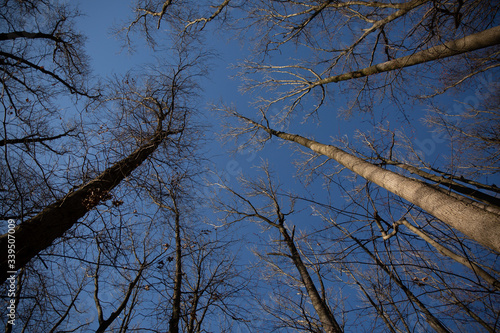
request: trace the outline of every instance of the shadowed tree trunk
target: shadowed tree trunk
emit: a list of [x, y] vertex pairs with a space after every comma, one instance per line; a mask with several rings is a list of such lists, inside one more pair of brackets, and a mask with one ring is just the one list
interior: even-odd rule
[[284, 226], [280, 223], [278, 228], [284, 239], [290, 251], [290, 256], [301, 277], [303, 283], [311, 300], [311, 302], [326, 332], [331, 333], [342, 333], [343, 331], [337, 322], [329, 308], [325, 302], [321, 297], [295, 245], [294, 241]]
[[[244, 212], [234, 208], [227, 209], [236, 214], [246, 217], [253, 217], [258, 218], [279, 231], [283, 238], [284, 242], [288, 248], [290, 254], [274, 253], [272, 255], [284, 256], [291, 259], [300, 276], [301, 283], [306, 290], [308, 296], [325, 332], [330, 333], [342, 333], [343, 330], [338, 323], [328, 304], [325, 296], [321, 296], [295, 243], [293, 230], [291, 237], [285, 225], [285, 214], [280, 207], [279, 200], [276, 194], [276, 188], [273, 187], [271, 177], [267, 168], [263, 168], [267, 177], [266, 182], [269, 187], [263, 188], [260, 182], [256, 183], [249, 182], [250, 186], [255, 186], [254, 191], [249, 195], [254, 196], [263, 195], [272, 201], [273, 212], [273, 216], [267, 216], [259, 210], [246, 198], [228, 187], [224, 186], [227, 191], [247, 204], [251, 212]], [[319, 277], [321, 283], [321, 277]]]
[[[104, 315], [102, 306], [101, 302], [99, 298], [99, 275], [100, 261], [98, 258], [98, 264], [96, 268], [94, 279], [94, 300], [96, 304], [97, 309], [99, 326], [96, 331], [96, 333], [105, 333], [109, 327], [122, 313], [128, 304], [129, 300], [140, 280], [143, 272], [146, 267], [146, 263], [141, 264], [136, 276], [129, 284], [126, 290], [124, 297], [122, 301], [116, 310], [112, 312], [108, 318], [104, 320]], [[99, 248], [99, 253], [98, 257], [101, 258], [101, 251]]]
[[165, 138], [170, 135], [179, 133], [182, 131], [164, 131], [159, 124], [154, 135], [149, 141], [137, 149], [127, 157], [117, 162], [91, 181], [77, 190], [69, 193], [63, 198], [55, 202], [31, 219], [16, 226], [14, 231], [16, 250], [15, 265], [9, 264], [7, 255], [8, 233], [0, 236], [0, 281], [3, 283], [9, 275], [8, 271], [14, 271], [23, 267], [34, 257], [53, 243], [58, 238], [64, 235], [74, 224], [103, 200], [109, 192], [115, 188], [122, 180], [128, 176], [151, 155]]
[[169, 321], [169, 333], [179, 333], [179, 324], [181, 305], [181, 298], [182, 276], [182, 248], [180, 230], [180, 214], [177, 205], [175, 194], [172, 191], [171, 194], [173, 205], [171, 209], [175, 215], [175, 239], [176, 249], [175, 247], [176, 258], [174, 286], [173, 299], [172, 315]]

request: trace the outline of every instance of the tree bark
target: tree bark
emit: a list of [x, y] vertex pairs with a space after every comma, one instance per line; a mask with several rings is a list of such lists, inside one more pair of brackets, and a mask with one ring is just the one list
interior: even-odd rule
[[447, 187], [452, 190], [473, 198], [486, 204], [484, 209], [490, 210], [495, 213], [498, 213], [500, 210], [500, 199], [496, 197], [492, 196], [459, 183], [453, 179], [449, 179], [442, 176], [438, 176], [425, 171], [408, 164], [390, 160], [380, 157], [382, 161], [390, 165], [393, 165], [408, 171], [413, 174], [415, 174], [425, 179]]
[[179, 333], [179, 325], [181, 302], [182, 271], [182, 248], [180, 232], [180, 215], [178, 210], [176, 200], [174, 195], [172, 198], [174, 206], [173, 210], [175, 215], [175, 222], [176, 260], [176, 271], [174, 280], [173, 301], [172, 313], [171, 317], [169, 321], [169, 333]]
[[447, 42], [416, 53], [411, 55], [395, 59], [368, 67], [363, 69], [325, 78], [311, 83], [311, 88], [325, 84], [359, 78], [412, 66], [423, 63], [453, 56], [496, 45], [500, 43], [500, 25], [465, 37], [460, 39]]
[[305, 288], [311, 300], [311, 302], [319, 317], [323, 327], [327, 333], [342, 333], [343, 331], [335, 319], [332, 313], [326, 303], [320, 296], [318, 291], [305, 265], [302, 260], [293, 240], [289, 235], [287, 231], [283, 225], [279, 225], [279, 230], [283, 237], [290, 251], [292, 260], [300, 275]]
[[445, 223], [486, 247], [500, 253], [500, 216], [496, 214], [467, 203], [454, 196], [448, 195], [424, 182], [413, 179], [382, 168], [365, 161], [334, 146], [322, 144], [298, 135], [290, 134], [274, 130], [257, 123], [250, 119], [236, 114], [240, 118], [264, 130], [268, 133], [281, 139], [298, 143], [318, 153], [333, 159], [358, 175], [374, 183], [423, 209]]
[[163, 131], [160, 125], [152, 138], [125, 158], [117, 162], [91, 181], [77, 190], [69, 193], [61, 199], [48, 206], [41, 212], [29, 220], [22, 223], [15, 227], [14, 231], [16, 251], [15, 258], [15, 266], [9, 264], [7, 255], [8, 233], [0, 236], [0, 282], [3, 283], [11, 273], [25, 266], [30, 260], [52, 244], [56, 239], [62, 236], [84, 216], [103, 200], [107, 194], [112, 190], [125, 178], [151, 155], [168, 135], [180, 133], [180, 131]]

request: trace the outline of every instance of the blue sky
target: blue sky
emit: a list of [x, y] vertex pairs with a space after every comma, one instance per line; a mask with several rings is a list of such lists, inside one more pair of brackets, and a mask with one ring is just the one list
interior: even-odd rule
[[[103, 77], [110, 76], [114, 74], [123, 74], [139, 64], [154, 63], [151, 50], [147, 45], [140, 43], [140, 38], [135, 38], [133, 51], [128, 50], [122, 41], [112, 34], [112, 29], [121, 26], [132, 15], [130, 2], [116, 0], [104, 1], [81, 1], [78, 6], [84, 15], [80, 20], [80, 28], [88, 38], [87, 45], [88, 54], [92, 60], [92, 67], [96, 76]], [[207, 121], [215, 120], [214, 127], [219, 126], [218, 118], [214, 118], [209, 109], [209, 104], [223, 102], [228, 105], [235, 105], [240, 113], [252, 114], [251, 98], [249, 94], [241, 95], [239, 89], [241, 83], [238, 78], [231, 77], [236, 74], [236, 70], [231, 67], [239, 62], [246, 56], [245, 49], [249, 45], [242, 45], [238, 40], [223, 40], [220, 35], [215, 35], [212, 40], [208, 41], [218, 53], [218, 57], [211, 62], [212, 66], [210, 75], [203, 86], [206, 106]], [[306, 126], [298, 123], [290, 128], [290, 132], [296, 132], [308, 137], [313, 137], [320, 142], [329, 143], [331, 137], [342, 137], [346, 135], [352, 138], [356, 129], [363, 129], [370, 130], [373, 115], [359, 113], [349, 119], [345, 119], [339, 115], [339, 105], [344, 105], [345, 101], [337, 95], [335, 103], [328, 101], [326, 107], [322, 108], [320, 113], [321, 127], [329, 129], [318, 131], [319, 125], [315, 122], [308, 122]], [[413, 108], [417, 116], [413, 120], [410, 112], [407, 116], [418, 129], [417, 136], [422, 141], [431, 136], [427, 128], [418, 125], [418, 119], [425, 110], [424, 105], [408, 106]], [[390, 119], [395, 123], [401, 123], [403, 116], [390, 104], [386, 103], [377, 109], [377, 118], [381, 113], [391, 114]], [[273, 151], [280, 152], [279, 145], [273, 146]], [[437, 150], [431, 153], [437, 158], [440, 154]], [[259, 156], [269, 157], [264, 152], [260, 152]], [[217, 147], [214, 151], [221, 152]], [[444, 148], [441, 144], [440, 151]]]
[[[215, 134], [221, 131], [220, 118], [215, 116], [209, 105], [221, 101], [229, 105], [234, 105], [242, 114], [253, 115], [254, 111], [250, 104], [251, 96], [239, 94], [240, 82], [236, 79], [227, 79], [236, 72], [229, 67], [245, 57], [247, 45], [242, 45], [236, 40], [225, 41], [215, 34], [210, 42], [220, 55], [213, 60], [210, 76], [203, 82], [204, 95], [200, 104], [204, 108], [202, 120], [211, 124], [214, 133], [209, 133], [209, 142], [204, 149], [215, 165], [216, 173], [229, 175], [230, 184], [236, 186], [236, 178], [232, 171], [241, 169], [245, 176], [253, 177], [257, 175], [255, 167], [267, 160], [285, 189], [297, 193], [303, 193], [303, 187], [296, 175], [296, 169], [292, 164], [293, 159], [299, 156], [296, 152], [292, 157], [293, 150], [289, 144], [284, 145], [275, 138], [260, 151], [230, 155], [227, 150], [235, 147], [230, 143], [224, 146]], [[132, 53], [123, 47], [123, 42], [111, 34], [111, 29], [122, 25], [132, 15], [130, 3], [122, 0], [111, 0], [101, 1], [90, 0], [78, 2], [83, 16], [79, 19], [80, 29], [87, 37], [87, 49], [95, 75], [102, 78], [123, 74], [137, 65], [154, 62], [150, 48], [135, 40], [135, 49]], [[407, 114], [408, 119], [406, 124], [411, 124], [415, 128], [405, 127], [402, 114], [388, 102], [382, 104], [373, 115], [359, 113], [347, 120], [339, 117], [338, 108], [346, 102], [341, 95], [333, 102], [329, 101], [320, 112], [321, 123], [309, 122], [305, 125], [298, 121], [290, 126], [288, 131], [312, 138], [323, 143], [329, 143], [332, 137], [348, 137], [351, 141], [355, 135], [354, 130], [370, 131], [373, 123], [377, 124], [377, 119], [390, 120], [391, 128], [403, 130], [416, 142], [422, 142], [428, 162], [440, 161], [449, 150], [447, 144], [419, 123], [419, 119], [425, 111], [426, 106], [420, 105], [408, 106], [414, 109]], [[308, 189], [308, 196], [327, 201], [328, 196], [336, 199], [337, 206], [342, 206], [342, 200], [332, 187], [327, 193], [321, 178]], [[298, 206], [301, 213], [293, 217], [289, 223], [305, 226], [312, 225], [321, 229], [322, 223], [318, 217], [312, 217], [306, 203], [302, 203]], [[452, 106], [455, 102], [448, 97], [441, 102]], [[346, 288], [347, 296], [352, 291]], [[248, 246], [254, 245], [249, 241]]]
[[[222, 102], [227, 105], [235, 106], [238, 111], [251, 117], [256, 113], [251, 105], [252, 95], [239, 93], [241, 84], [238, 78], [232, 78], [237, 72], [232, 66], [245, 58], [247, 45], [242, 45], [239, 40], [223, 40], [219, 34], [213, 34], [212, 40], [208, 38], [207, 43], [219, 54], [211, 62], [210, 74], [203, 84], [204, 93], [200, 103], [203, 115], [201, 120], [212, 124], [212, 131], [208, 134], [208, 144], [204, 149], [215, 166], [216, 173], [225, 177], [232, 186], [237, 186], [235, 170], [242, 170], [244, 177], [255, 177], [259, 175], [257, 167], [267, 162], [278, 177], [284, 188], [299, 194], [305, 189], [296, 175], [296, 168], [293, 164], [294, 159], [300, 158], [300, 154], [294, 151], [295, 146], [273, 139], [261, 150], [232, 154], [228, 152], [236, 147], [232, 144], [218, 139], [218, 134], [222, 131], [221, 118], [210, 109], [210, 104]], [[382, 103], [373, 113], [357, 113], [349, 119], [339, 116], [340, 110], [347, 102], [340, 93], [333, 101], [327, 100], [326, 105], [319, 111], [320, 123], [311, 120], [304, 124], [300, 116], [295, 117], [287, 131], [312, 138], [322, 143], [331, 143], [332, 137], [354, 139], [356, 130], [372, 131], [372, 124], [377, 124], [377, 119], [383, 119], [391, 124], [390, 128], [394, 130], [404, 130], [408, 136], [415, 138], [424, 145], [424, 150], [431, 145], [433, 149], [425, 152], [430, 161], [434, 162], [441, 159], [448, 149], [445, 143], [435, 140], [431, 132], [419, 123], [419, 119], [425, 111], [425, 105], [407, 105], [414, 109], [403, 116], [391, 103]], [[80, 28], [87, 36], [87, 48], [95, 75], [102, 77], [124, 74], [136, 66], [155, 62], [150, 48], [141, 41], [140, 35], [136, 33], [132, 52], [112, 33], [112, 29], [123, 25], [132, 15], [130, 3], [118, 0], [106, 1], [81, 1], [79, 7], [83, 15], [80, 20]], [[307, 191], [312, 197], [326, 199], [325, 195], [336, 198], [335, 187], [326, 194], [323, 182], [320, 178]], [[311, 218], [309, 209], [294, 219]], [[218, 190], [212, 188], [204, 191], [210, 195]], [[293, 53], [294, 49], [290, 47], [290, 57], [301, 56]], [[409, 122], [416, 128], [400, 126]], [[215, 181], [215, 177], [209, 174], [208, 181]], [[335, 200], [342, 207], [342, 201]]]
[[[237, 73], [233, 66], [248, 56], [252, 47], [249, 43], [242, 43], [247, 36], [226, 40], [231, 33], [216, 32], [217, 23], [213, 22], [205, 28], [207, 49], [219, 53], [208, 64], [209, 76], [200, 82], [203, 90], [199, 101], [198, 122], [209, 127], [205, 134], [205, 142], [201, 150], [208, 161], [205, 165], [207, 182], [217, 182], [220, 174], [235, 191], [242, 191], [237, 181], [239, 174], [251, 179], [264, 175], [256, 168], [267, 162], [281, 188], [279, 193], [290, 192], [327, 204], [335, 205], [334, 209], [323, 209], [324, 205], [313, 212], [310, 201], [298, 200], [295, 214], [287, 218], [287, 225], [290, 230], [296, 225], [298, 236], [303, 229], [311, 239], [309, 244], [301, 243], [312, 259], [314, 249], [323, 263], [317, 265], [328, 271], [324, 276], [328, 287], [332, 286], [332, 305], [336, 296], [346, 297], [347, 311], [355, 314], [360, 308], [359, 291], [349, 284], [336, 282], [347, 279], [341, 267], [347, 267], [343, 257], [345, 248], [355, 242], [343, 239], [343, 233], [321, 218], [319, 213], [332, 214], [348, 205], [346, 214], [338, 216], [336, 221], [356, 230], [356, 234], [366, 238], [374, 248], [380, 245], [380, 249], [392, 243], [407, 242], [411, 250], [418, 245], [418, 250], [408, 252], [408, 257], [414, 256], [416, 261], [427, 253], [432, 259], [437, 253], [429, 251], [429, 246], [418, 241], [412, 244], [413, 236], [403, 232], [387, 242], [382, 241], [371, 215], [374, 209], [366, 198], [364, 189], [365, 181], [359, 178], [354, 183], [352, 173], [344, 170], [338, 178], [332, 176], [333, 181], [329, 187], [320, 175], [304, 187], [305, 179], [298, 174], [294, 162], [305, 158], [296, 151], [297, 145], [286, 143], [276, 138], [271, 139], [261, 150], [245, 150], [231, 155], [230, 150], [236, 147], [235, 143], [218, 139], [222, 131], [222, 116], [210, 106], [221, 103], [234, 107], [240, 113], [257, 120], [259, 114], [251, 103], [257, 94], [241, 94], [239, 88], [242, 82], [237, 78], [230, 78]], [[72, 284], [58, 285], [60, 277], [80, 279], [87, 275], [85, 295], [78, 299], [81, 312], [92, 311], [90, 318], [75, 313], [76, 318], [67, 325], [72, 328], [76, 321], [92, 319], [95, 327], [96, 307], [92, 299], [94, 286], [91, 275], [86, 274], [97, 269], [95, 264], [100, 237], [107, 237], [110, 245], [106, 250], [112, 252], [114, 243], [118, 243], [114, 260], [100, 279], [102, 301], [109, 301], [106, 314], [115, 309], [123, 294], [116, 286], [120, 284], [126, 286], [135, 268], [129, 265], [133, 246], [124, 244], [136, 242], [135, 236], [140, 237], [141, 245], [152, 242], [152, 250], [144, 248], [143, 253], [160, 253], [167, 258], [172, 255], [172, 246], [163, 251], [165, 242], [173, 243], [170, 215], [159, 209], [142, 190], [142, 181], [147, 184], [148, 190], [158, 185], [155, 176], [172, 177], [172, 168], [169, 162], [170, 155], [156, 154], [135, 171], [137, 176], [125, 181], [113, 191], [114, 199], [122, 197], [125, 201], [124, 205], [107, 202], [93, 210], [71, 230], [71, 237], [65, 237], [63, 241], [53, 248], [54, 253], [42, 254], [42, 260], [38, 260], [33, 264], [47, 275], [47, 281], [54, 282], [52, 291], [56, 294]], [[327, 85], [330, 97], [318, 113], [318, 120], [313, 117], [304, 122], [300, 111], [283, 131], [296, 133], [323, 143], [330, 143], [333, 138], [344, 139], [354, 147], [369, 153], [358, 140], [356, 130], [368, 135], [380, 124], [388, 126], [390, 130], [404, 132], [410, 144], [419, 149], [426, 162], [442, 167], [446, 164], [446, 155], [451, 151], [448, 142], [442, 135], [435, 134], [421, 123], [421, 118], [426, 114], [428, 106], [408, 99], [400, 90], [407, 88], [411, 94], [422, 88], [428, 88], [425, 84], [441, 78], [441, 72], [435, 72], [433, 63], [425, 66], [427, 78], [420, 78], [416, 68], [402, 70], [403, 76], [407, 79], [400, 87], [391, 83], [387, 86], [396, 88], [401, 105], [396, 105], [388, 98], [378, 103], [372, 112], [354, 112], [350, 119], [340, 116], [353, 92], [351, 82]], [[97, 135], [116, 112], [111, 103], [96, 112], [76, 110], [82, 105], [75, 105], [69, 97], [62, 97], [57, 102], [63, 109], [60, 114], [55, 113], [54, 122], [49, 124], [56, 132], [72, 113], [86, 123], [91, 123], [82, 134], [81, 140], [71, 155], [44, 155], [35, 161], [44, 162], [40, 172], [45, 173], [44, 166], [63, 177], [55, 183], [62, 184], [55, 196], [65, 194], [68, 188], [82, 181], [82, 177], [90, 178], [124, 156], [119, 153], [127, 150], [125, 142], [130, 142], [130, 150], [135, 147], [135, 138], [114, 140], [116, 134], [127, 136], [126, 130], [151, 123], [134, 113], [138, 108], [130, 111], [131, 127], [121, 127], [122, 122], [112, 122], [114, 128], [105, 135]], [[112, 34], [112, 29], [120, 28], [129, 23], [132, 16], [132, 1], [89, 0], [72, 2], [78, 4], [82, 15], [78, 20], [78, 30], [87, 36], [86, 51], [91, 60], [91, 67], [95, 79], [105, 81], [115, 75], [120, 76], [131, 70], [138, 72], [148, 64], [156, 65], [158, 57], [165, 57], [161, 63], [169, 62], [169, 53], [165, 51], [156, 53], [147, 45], [140, 33], [134, 33], [132, 50], [128, 49], [124, 42]], [[194, 235], [185, 245], [199, 244], [197, 236], [204, 235], [199, 229], [209, 229], [214, 233], [206, 232], [215, 239], [221, 235], [242, 239], [230, 249], [241, 250], [241, 263], [257, 261], [249, 249], [257, 249], [266, 252], [275, 245], [285, 250], [276, 229], [264, 231], [255, 224], [241, 223], [242, 227], [230, 229], [232, 233], [225, 233], [226, 229], [213, 227], [219, 215], [212, 213], [208, 201], [216, 194], [220, 194], [222, 199], [231, 199], [214, 184], [208, 184], [197, 193], [206, 195], [206, 204], [196, 208], [198, 214], [188, 217], [183, 222], [193, 228], [185, 228], [185, 236], [190, 231]], [[498, 75], [486, 76], [484, 85], [474, 87], [460, 94], [439, 96], [438, 102], [451, 112], [460, 113], [460, 103], [489, 97], [483, 93], [489, 89], [498, 88]], [[407, 213], [408, 203], [400, 204], [399, 198], [382, 190], [373, 190], [377, 207], [389, 224]], [[163, 288], [162, 301], [170, 299], [173, 279], [165, 276], [172, 271], [170, 266], [164, 271], [163, 267], [151, 270], [141, 283], [141, 287], [155, 280], [155, 285]], [[309, 59], [312, 55], [310, 50], [287, 44], [273, 54], [277, 57], [265, 59], [277, 63], [294, 63], [294, 58]], [[419, 293], [428, 304], [435, 305], [431, 291], [423, 289], [412, 283], [413, 269], [425, 270], [426, 264], [415, 267], [397, 266], [411, 289]], [[266, 299], [267, 294], [282, 287], [280, 280], [260, 281], [260, 288], [251, 291]], [[372, 260], [365, 266], [367, 256], [356, 246], [357, 251], [350, 260], [357, 270], [371, 272]], [[315, 32], [327, 31], [325, 43], [337, 42], [340, 37], [328, 29], [316, 28]], [[347, 314], [347, 322], [352, 327], [371, 326], [371, 320], [357, 322]], [[158, 41], [166, 43], [169, 32], [165, 23], [157, 34]], [[406, 255], [406, 251], [399, 247], [388, 246], [386, 257], [393, 250], [397, 259]], [[334, 172], [338, 169], [337, 163], [329, 161], [318, 174]], [[154, 316], [170, 310], [161, 304], [153, 304], [156, 311], [148, 312]], [[315, 108], [313, 98], [306, 98], [303, 106], [305, 111]], [[384, 75], [370, 77], [370, 83], [386, 83]], [[147, 238], [148, 223], [156, 228], [154, 236]], [[267, 204], [256, 194], [252, 199], [257, 206]], [[362, 23], [355, 23], [351, 28], [358, 32], [365, 27]], [[373, 61], [384, 61], [391, 55], [379, 54]], [[290, 262], [283, 259], [283, 264], [292, 272], [296, 272]], [[277, 104], [269, 109], [270, 114], [276, 113], [282, 105]], [[150, 295], [144, 287], [138, 290], [145, 299]], [[402, 49], [410, 43], [405, 36], [401, 45], [395, 41]], [[432, 219], [425, 217], [417, 221], [423, 226]], [[455, 265], [449, 264], [449, 275], [456, 274]], [[366, 45], [360, 45], [361, 53], [370, 54]], [[359, 204], [355, 199], [350, 202], [348, 195], [359, 195]], [[45, 256], [51, 266], [44, 269], [42, 262]], [[329, 66], [323, 63], [313, 69], [320, 71]], [[129, 230], [134, 237], [123, 236], [122, 230]], [[288, 197], [282, 195], [284, 207], [288, 208]], [[82, 165], [81, 160], [88, 157], [90, 163]], [[64, 167], [66, 159], [71, 159], [70, 167]], [[61, 140], [54, 144], [69, 144], [67, 140]], [[449, 243], [458, 249], [463, 243]], [[371, 274], [366, 276], [366, 283], [370, 285]], [[341, 40], [340, 44], [351, 43], [353, 40]], [[159, 190], [161, 198], [167, 198], [166, 194]], [[387, 76], [391, 79], [396, 75], [394, 71]], [[333, 19], [334, 15], [325, 15], [325, 19]], [[340, 191], [338, 184], [345, 185], [345, 189]], [[262, 95], [269, 96], [270, 92], [263, 90]], [[4, 133], [16, 136], [17, 132], [9, 133], [4, 129]], [[116, 117], [122, 115], [122, 110], [117, 110]], [[434, 2], [429, 2], [429, 6], [440, 6]], [[189, 208], [198, 204], [190, 201]], [[85, 260], [73, 260], [72, 255], [79, 258]], [[331, 52], [324, 59], [330, 60]], [[355, 65], [366, 63], [364, 59]], [[492, 176], [487, 182], [495, 182]], [[282, 128], [271, 122], [276, 129]], [[215, 259], [226, 258], [223, 254]], [[397, 29], [399, 22], [391, 27]], [[468, 276], [462, 280], [474, 279]], [[438, 258], [436, 262], [446, 262]], [[149, 305], [141, 304], [142, 309]], [[213, 323], [215, 332], [218, 327]], [[380, 94], [386, 98], [388, 94]], [[431, 270], [430, 276], [436, 272]], [[344, 37], [350, 37], [348, 32]], [[10, 179], [16, 178], [13, 174]]]

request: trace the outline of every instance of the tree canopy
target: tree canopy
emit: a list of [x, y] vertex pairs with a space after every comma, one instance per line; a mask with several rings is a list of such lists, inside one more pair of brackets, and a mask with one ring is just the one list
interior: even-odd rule
[[494, 332], [499, 330], [500, 296], [500, 190], [498, 186], [500, 135], [498, 75], [500, 34], [497, 4], [482, 0], [413, 0], [397, 3], [388, 1], [174, 0], [137, 0], [108, 13], [111, 33], [134, 58], [133, 66], [108, 75], [95, 70], [97, 50], [89, 46], [85, 26], [94, 19], [73, 2], [45, 0], [5, 1], [0, 6], [0, 55], [2, 116], [0, 174], [0, 273], [3, 281], [1, 317], [6, 332], [267, 332]]

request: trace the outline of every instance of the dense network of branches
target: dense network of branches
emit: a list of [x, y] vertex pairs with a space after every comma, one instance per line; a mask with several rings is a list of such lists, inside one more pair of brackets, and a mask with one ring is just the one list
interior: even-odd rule
[[[1, 320], [6, 332], [234, 332], [497, 332], [500, 328], [500, 273], [497, 266], [500, 249], [500, 190], [494, 180], [498, 176], [500, 152], [498, 75], [500, 34], [497, 3], [483, 0], [336, 1], [230, 0], [136, 0], [114, 30], [131, 52], [147, 46], [157, 59], [106, 78], [92, 71], [83, 32], [75, 27], [85, 19], [71, 1], [5, 0], [0, 5], [0, 67], [2, 122], [0, 133], [0, 275], [5, 288], [1, 292]], [[223, 39], [242, 49], [241, 59], [226, 59], [241, 82], [241, 97], [223, 95], [222, 103], [206, 107], [220, 97], [203, 95], [217, 51], [224, 57], [236, 53], [212, 49]], [[212, 138], [219, 134], [228, 145], [235, 144], [236, 157], [224, 154], [223, 169], [217, 167], [221, 150]], [[250, 152], [243, 167], [235, 161], [244, 152]], [[231, 103], [244, 97], [248, 109]], [[256, 155], [269, 156], [267, 161], [257, 163]]]

